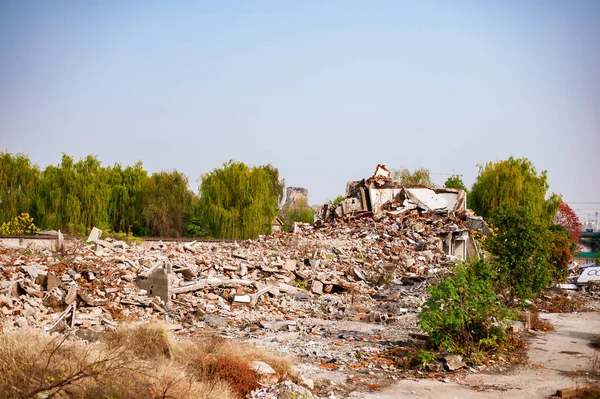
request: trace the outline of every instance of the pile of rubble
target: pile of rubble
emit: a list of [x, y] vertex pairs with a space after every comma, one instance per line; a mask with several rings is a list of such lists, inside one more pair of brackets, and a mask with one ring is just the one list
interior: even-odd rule
[[320, 219], [313, 225], [295, 226], [294, 233], [282, 233], [239, 242], [150, 242], [134, 245], [108, 238], [101, 240], [102, 232], [94, 227], [86, 242], [66, 240], [59, 233], [57, 251], [45, 250], [35, 252], [4, 249], [0, 251], [0, 307], [4, 330], [32, 326], [44, 327], [53, 331], [80, 326], [98, 329], [114, 328], [117, 320], [159, 317], [180, 325], [182, 331], [191, 332], [215, 323], [233, 327], [259, 321], [276, 321], [314, 317], [320, 319], [389, 322], [407, 313], [416, 313], [423, 302], [428, 279], [439, 274], [455, 259], [470, 256], [479, 252], [470, 230], [486, 226], [466, 209], [466, 197], [461, 190], [432, 190], [423, 187], [409, 188], [399, 187], [383, 164], [378, 166], [372, 178], [348, 184], [346, 198], [338, 207], [324, 206]]
[[[0, 247], [0, 330], [7, 331], [27, 327], [41, 328], [53, 332], [70, 332], [89, 341], [102, 331], [115, 329], [122, 320], [166, 320], [179, 334], [192, 335], [213, 331], [224, 337], [234, 337], [303, 359], [315, 369], [365, 371], [364, 383], [369, 383], [373, 369], [392, 378], [396, 368], [384, 355], [391, 344], [419, 335], [415, 318], [427, 297], [427, 286], [445, 273], [451, 262], [479, 253], [471, 230], [485, 228], [485, 224], [466, 209], [464, 194], [458, 190], [438, 192], [421, 187], [398, 190], [395, 182], [380, 173], [372, 179], [349, 183], [346, 198], [338, 207], [326, 206], [314, 225], [295, 225], [293, 233], [278, 232], [273, 235], [245, 241], [149, 241], [130, 245], [122, 241], [102, 237], [102, 232], [95, 227], [85, 242], [58, 236], [55, 250]], [[256, 397], [271, 397], [272, 391], [256, 392]], [[303, 386], [312, 387], [312, 380], [306, 379]]]
[[146, 319], [156, 315], [181, 325], [182, 329], [192, 331], [214, 322], [219, 317], [230, 319], [235, 324], [289, 317], [311, 317], [373, 321], [390, 320], [405, 313], [417, 311], [424, 299], [424, 289], [427, 279], [440, 273], [453, 259], [443, 251], [443, 237], [466, 228], [465, 222], [452, 216], [441, 216], [415, 209], [407, 213], [322, 221], [295, 234], [285, 233], [239, 242], [148, 243], [130, 246], [124, 242], [100, 238], [101, 232], [95, 228], [86, 242], [67, 241], [65, 253], [48, 251], [33, 252], [4, 249], [0, 251], [0, 306], [5, 330], [33, 325], [55, 330], [76, 326], [114, 329], [116, 320], [127, 318]]

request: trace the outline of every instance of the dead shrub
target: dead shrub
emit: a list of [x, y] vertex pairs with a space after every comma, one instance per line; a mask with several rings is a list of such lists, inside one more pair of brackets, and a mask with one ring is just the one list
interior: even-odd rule
[[0, 376], [0, 390], [4, 393], [6, 398], [33, 398], [42, 395], [50, 397], [62, 392], [74, 397], [82, 397], [76, 393], [85, 392], [85, 383], [101, 376], [109, 371], [121, 373], [128, 367], [127, 359], [119, 352], [104, 352], [96, 345], [83, 346], [73, 342], [67, 341], [67, 337], [60, 336], [52, 337], [31, 332], [20, 332], [0, 335], [0, 369], [3, 371]]
[[530, 322], [531, 320], [531, 328], [532, 330], [541, 331], [550, 331], [554, 330], [554, 328], [551, 323], [547, 321], [540, 318], [539, 315], [537, 308], [533, 307], [531, 307], [529, 311], [530, 311], [531, 317]]
[[138, 357], [143, 359], [172, 358], [172, 339], [165, 326], [161, 324], [141, 324], [139, 325], [133, 325], [123, 326], [115, 331], [108, 332], [102, 336], [102, 340], [110, 350], [121, 349], [133, 354]]
[[117, 331], [104, 334], [98, 342], [90, 344], [70, 340], [68, 336], [51, 336], [34, 332], [21, 331], [8, 334], [0, 334], [0, 388], [3, 398], [12, 399], [47, 397], [135, 399], [133, 398], [222, 399], [242, 398], [259, 386], [259, 377], [250, 366], [251, 361], [260, 360], [269, 364], [278, 374], [279, 380], [291, 379], [298, 383], [298, 378], [294, 373], [289, 359], [274, 355], [252, 345], [238, 343], [219, 338], [211, 337], [190, 341], [178, 342], [173, 339], [165, 325], [145, 325], [119, 327]]
[[179, 362], [185, 364], [189, 373], [199, 380], [214, 379], [227, 381], [240, 398], [243, 398], [254, 389], [259, 388], [259, 377], [250, 367], [249, 363], [256, 360], [265, 361], [277, 372], [280, 381], [288, 379], [298, 382], [298, 376], [293, 372], [291, 363], [289, 359], [268, 353], [263, 350], [252, 345], [233, 342], [217, 337], [205, 337], [192, 342], [183, 343], [177, 346], [174, 351], [174, 358]]
[[[226, 380], [217, 378], [199, 380], [189, 373], [186, 366], [167, 359], [164, 342], [172, 342], [168, 333], [156, 335], [157, 327], [142, 326], [141, 330], [136, 332], [137, 327], [118, 332], [114, 337], [103, 342], [85, 345], [78, 341], [70, 341], [68, 336], [51, 336], [32, 331], [22, 331], [0, 335], [0, 389], [3, 398], [20, 399], [46, 397], [92, 398], [149, 399], [169, 398], [186, 399], [232, 399], [236, 397]], [[138, 356], [133, 349], [140, 349], [145, 343], [153, 344]], [[145, 339], [134, 344], [131, 337], [141, 337]]]

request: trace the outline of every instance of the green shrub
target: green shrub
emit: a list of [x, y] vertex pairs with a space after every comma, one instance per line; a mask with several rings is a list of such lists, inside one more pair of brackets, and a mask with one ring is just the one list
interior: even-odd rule
[[429, 287], [430, 298], [424, 305], [419, 317], [419, 324], [423, 331], [429, 333], [429, 343], [434, 349], [445, 350], [449, 352], [465, 355], [473, 359], [479, 358], [480, 352], [495, 349], [508, 342], [504, 324], [505, 320], [515, 316], [496, 295], [493, 289], [492, 284], [494, 273], [484, 261], [480, 260], [463, 264], [456, 265], [452, 276], [446, 278], [438, 285]]
[[428, 366], [431, 362], [436, 360], [437, 356], [434, 354], [426, 350], [420, 350], [418, 353], [416, 360], [419, 365], [424, 368]]

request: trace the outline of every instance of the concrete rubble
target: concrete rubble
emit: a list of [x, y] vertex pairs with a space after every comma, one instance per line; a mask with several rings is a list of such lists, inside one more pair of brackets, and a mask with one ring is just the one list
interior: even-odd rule
[[[408, 189], [400, 188], [391, 199], [378, 201], [377, 212], [372, 211], [372, 197], [349, 194], [339, 208], [325, 207], [324, 216], [313, 225], [298, 225], [295, 233], [280, 233], [244, 241], [147, 242], [134, 245], [108, 238], [101, 239], [101, 230], [94, 229], [86, 242], [65, 239], [63, 252], [49, 250], [29, 251], [0, 247], [0, 307], [2, 332], [31, 326], [57, 332], [88, 329], [97, 332], [114, 329], [123, 320], [163, 320], [175, 325], [179, 334], [197, 335], [209, 329], [229, 338], [242, 338], [320, 365], [326, 369], [362, 366], [370, 370], [374, 367], [389, 373], [393, 368], [388, 362], [371, 359], [391, 342], [419, 333], [414, 320], [426, 298], [426, 286], [445, 271], [452, 261], [478, 252], [469, 229], [469, 218], [477, 219], [464, 208], [464, 196], [455, 192], [447, 198], [426, 188]], [[373, 178], [367, 185], [351, 185], [350, 191], [365, 193], [365, 187], [395, 187], [386, 175]], [[270, 374], [268, 365], [256, 364], [268, 380]], [[265, 389], [254, 397], [270, 397]]]

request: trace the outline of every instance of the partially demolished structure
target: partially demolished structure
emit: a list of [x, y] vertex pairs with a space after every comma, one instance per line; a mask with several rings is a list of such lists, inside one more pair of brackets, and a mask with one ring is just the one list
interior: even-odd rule
[[347, 182], [345, 198], [339, 205], [325, 204], [321, 210], [318, 218], [325, 220], [348, 217], [373, 217], [377, 218], [386, 215], [392, 217], [414, 214], [436, 215], [457, 218], [466, 222], [465, 226], [440, 232], [444, 252], [448, 255], [463, 259], [478, 254], [476, 243], [468, 230], [478, 230], [489, 235], [489, 229], [481, 217], [476, 217], [466, 206], [466, 193], [460, 189], [445, 188], [431, 189], [424, 186], [404, 187], [397, 181], [393, 179], [390, 171], [383, 164], [378, 164], [373, 175], [369, 178], [358, 181]]

